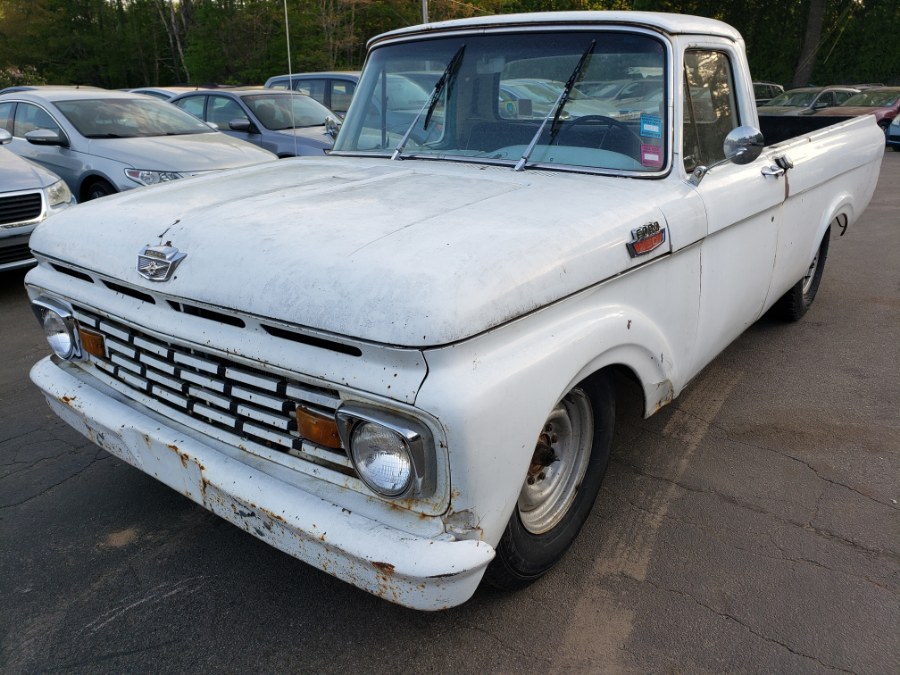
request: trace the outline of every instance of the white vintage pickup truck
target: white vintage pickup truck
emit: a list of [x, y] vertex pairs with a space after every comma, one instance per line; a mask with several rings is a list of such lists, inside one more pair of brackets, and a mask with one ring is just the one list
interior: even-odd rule
[[395, 603], [430, 611], [466, 602], [483, 579], [510, 590], [545, 575], [573, 543], [593, 504], [609, 460], [618, 382], [637, 382], [647, 417], [672, 401], [701, 369], [768, 309], [798, 320], [817, 294], [832, 230], [856, 221], [874, 191], [885, 139], [872, 117], [852, 119], [767, 146], [760, 132], [743, 42], [736, 30], [712, 19], [650, 13], [586, 12], [498, 16], [410, 27], [373, 38], [355, 97], [329, 157], [292, 159], [135, 190], [71, 209], [37, 228], [31, 243], [39, 264], [27, 277], [27, 289], [54, 354], [36, 364], [30, 375], [60, 417], [105, 449], [257, 537], [313, 566]]

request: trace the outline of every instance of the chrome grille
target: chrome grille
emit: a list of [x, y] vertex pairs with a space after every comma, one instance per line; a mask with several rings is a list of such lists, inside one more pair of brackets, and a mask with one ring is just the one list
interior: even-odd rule
[[0, 225], [15, 223], [22, 223], [35, 220], [39, 218], [42, 212], [43, 206], [41, 193], [37, 192], [0, 197]]
[[33, 257], [28, 244], [24, 243], [11, 246], [0, 247], [0, 265], [28, 260]]
[[316, 445], [298, 436], [295, 412], [298, 404], [328, 415], [333, 414], [340, 401], [337, 391], [288, 379], [198, 350], [168, 343], [144, 334], [125, 324], [76, 307], [75, 314], [81, 326], [98, 332], [104, 336], [106, 358], [91, 356], [90, 361], [106, 378], [107, 382], [126, 395], [148, 397], [164, 409], [172, 409], [245, 440], [284, 452], [317, 465], [326, 467], [349, 476], [356, 475], [345, 452]]

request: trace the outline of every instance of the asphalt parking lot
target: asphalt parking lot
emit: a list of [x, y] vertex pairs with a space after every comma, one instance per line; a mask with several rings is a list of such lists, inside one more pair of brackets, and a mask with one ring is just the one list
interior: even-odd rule
[[887, 152], [872, 205], [844, 237], [834, 236], [818, 298], [805, 318], [792, 326], [764, 317], [719, 356], [678, 400], [647, 421], [622, 410], [611, 468], [591, 517], [576, 546], [552, 573], [524, 591], [508, 595], [483, 588], [463, 607], [430, 615], [386, 603], [280, 553], [87, 442], [52, 415], [26, 373], [49, 350], [27, 304], [22, 272], [0, 274], [0, 552], [0, 667], [2, 673], [207, 672], [621, 672], [900, 673], [900, 517], [900, 190], [900, 152]]

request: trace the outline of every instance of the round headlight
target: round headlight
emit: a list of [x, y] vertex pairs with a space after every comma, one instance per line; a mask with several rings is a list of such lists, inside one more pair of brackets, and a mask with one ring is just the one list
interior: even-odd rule
[[46, 338], [53, 351], [61, 358], [67, 360], [73, 357], [76, 351], [76, 344], [74, 336], [64, 318], [56, 312], [50, 309], [46, 309], [43, 314], [42, 323]]
[[412, 476], [412, 461], [407, 444], [399, 434], [383, 426], [369, 422], [363, 422], [355, 427], [352, 433], [350, 447], [352, 460], [360, 477], [373, 491], [388, 497], [400, 495], [408, 489]]

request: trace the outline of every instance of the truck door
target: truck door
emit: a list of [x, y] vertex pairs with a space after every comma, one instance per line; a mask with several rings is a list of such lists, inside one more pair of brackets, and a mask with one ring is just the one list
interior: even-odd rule
[[[713, 167], [696, 187], [707, 213], [707, 234], [701, 246], [701, 290], [694, 372], [698, 371], [761, 315], [772, 275], [784, 197], [784, 184], [779, 178], [763, 174], [771, 162], [762, 157], [744, 166], [728, 163]], [[736, 50], [686, 49], [683, 66], [684, 104], [682, 146], [685, 176], [701, 165], [710, 166], [724, 158], [724, 137], [748, 115], [739, 107], [750, 108], [750, 96], [736, 91], [735, 72], [746, 72]]]

